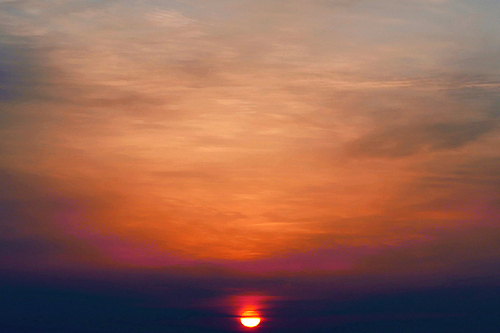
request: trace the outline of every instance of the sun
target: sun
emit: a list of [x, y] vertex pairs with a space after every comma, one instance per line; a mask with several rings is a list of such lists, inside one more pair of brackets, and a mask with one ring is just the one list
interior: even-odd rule
[[243, 326], [248, 327], [255, 327], [259, 325], [261, 321], [261, 318], [256, 315], [258, 314], [253, 311], [247, 311], [243, 313], [241, 318], [240, 319], [241, 322]]
[[255, 327], [260, 324], [261, 319], [257, 317], [244, 317], [240, 318], [242, 325], [248, 327]]

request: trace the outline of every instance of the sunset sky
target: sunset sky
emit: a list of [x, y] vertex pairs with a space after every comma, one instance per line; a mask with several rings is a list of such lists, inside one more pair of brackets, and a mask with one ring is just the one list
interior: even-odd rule
[[[222, 326], [177, 322], [193, 329], [231, 330], [220, 313], [236, 315], [246, 307], [265, 312], [266, 305], [275, 302], [276, 319], [308, 299], [321, 309], [333, 308], [320, 302], [344, 300], [403, 289], [413, 291], [451, 284], [470, 288], [499, 287], [500, 271], [500, 2], [493, 0], [0, 0], [0, 272], [4, 297], [18, 299], [17, 289], [29, 298], [62, 283], [66, 291], [107, 295], [101, 284], [113, 285], [117, 295], [138, 294], [148, 308], [189, 309], [218, 315]], [[5, 327], [47, 330], [42, 324], [22, 324], [20, 307]], [[111, 332], [100, 325], [81, 332]], [[56, 308], [67, 303], [54, 301], [48, 307]]]

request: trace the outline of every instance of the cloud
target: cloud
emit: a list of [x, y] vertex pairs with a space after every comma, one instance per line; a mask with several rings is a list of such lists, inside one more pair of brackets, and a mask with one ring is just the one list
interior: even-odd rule
[[[6, 40], [0, 40], [0, 100], [2, 103], [16, 101], [33, 99], [36, 94], [36, 89], [40, 83], [40, 76], [42, 73], [38, 66], [39, 64], [36, 58], [33, 49], [28, 45], [26, 40], [15, 38], [6, 38]], [[0, 110], [0, 112], [5, 112], [5, 110]]]
[[456, 149], [464, 146], [478, 139], [483, 135], [490, 132], [496, 128], [496, 122], [489, 120], [487, 121], [475, 121], [460, 123], [437, 123], [395, 126], [378, 129], [347, 144], [346, 148], [348, 155], [355, 157], [400, 158], [414, 155], [425, 151], [430, 152]]
[[493, 277], [499, 274], [499, 265], [500, 247], [497, 240], [500, 235], [500, 230], [499, 226], [461, 225], [457, 222], [456, 228], [434, 230], [429, 232], [434, 241], [417, 244], [411, 244], [394, 248], [388, 248], [373, 255], [368, 255], [360, 260], [359, 269], [391, 275], [396, 272], [402, 275], [432, 275], [436, 276], [441, 274], [448, 277], [450, 273], [457, 277], [469, 277], [476, 276]]
[[159, 10], [153, 13], [152, 13], [147, 16], [149, 20], [150, 20], [155, 24], [159, 26], [166, 27], [183, 27], [195, 23], [196, 21], [185, 16], [179, 13], [174, 11], [163, 10]]
[[499, 182], [500, 182], [500, 157], [481, 156], [483, 157], [474, 157], [467, 161], [458, 163], [455, 160], [446, 164], [435, 164], [427, 166], [427, 175], [419, 179], [424, 182], [444, 184], [460, 184], [464, 185], [493, 186]]
[[[409, 206], [397, 195], [400, 188], [416, 186], [406, 166], [395, 159], [419, 154], [443, 162], [431, 152], [458, 151], [496, 129], [496, 119], [479, 120], [496, 94], [481, 94], [486, 76], [449, 80], [444, 53], [457, 49], [457, 44], [445, 42], [452, 19], [443, 13], [432, 15], [419, 3], [390, 8], [395, 2], [376, 2], [365, 8], [357, 1], [292, 1], [203, 1], [167, 2], [19, 1], [0, 20], [7, 37], [16, 42], [0, 46], [0, 92], [4, 98], [23, 102], [34, 84], [42, 102], [4, 107], [2, 165], [44, 175], [58, 184], [61, 193], [55, 196], [12, 197], [6, 194], [5, 212], [31, 222], [25, 211], [33, 209], [33, 224], [24, 229], [31, 234], [5, 241], [5, 251], [36, 250], [46, 245], [47, 257], [73, 252], [68, 245], [77, 238], [91, 248], [102, 249], [102, 255], [127, 264], [168, 266], [172, 252], [195, 258], [227, 258], [237, 260], [267, 256], [288, 251], [312, 251], [340, 243], [355, 246], [390, 246], [427, 239], [423, 229], [441, 221], [400, 218], [405, 214], [443, 213], [457, 201], [451, 193]], [[93, 217], [82, 222], [70, 219], [86, 193], [110, 204], [96, 210], [94, 203], [81, 208]], [[418, 178], [423, 182], [454, 177], [451, 172]], [[66, 216], [61, 229], [42, 213], [48, 216]], [[27, 117], [25, 123], [11, 127], [16, 113]], [[413, 200], [430, 189], [423, 185], [415, 190]], [[295, 260], [307, 260], [299, 254], [283, 264], [293, 266]], [[467, 92], [471, 95], [467, 106], [461, 105]], [[342, 146], [354, 160], [339, 154]], [[318, 266], [330, 258], [321, 254]], [[30, 192], [20, 185], [12, 185], [19, 191]], [[497, 55], [493, 52], [488, 63], [490, 67]], [[367, 156], [380, 158], [362, 163]], [[23, 176], [22, 184], [33, 183]], [[54, 230], [54, 237], [45, 228]]]
[[37, 176], [4, 170], [0, 170], [0, 259], [8, 269], [27, 269], [49, 267], [62, 267], [73, 264], [81, 259], [86, 260], [97, 253], [92, 248], [67, 234], [58, 223], [58, 216], [72, 212], [76, 213], [75, 205], [79, 205], [78, 201], [67, 197], [50, 195], [48, 183], [46, 178]]

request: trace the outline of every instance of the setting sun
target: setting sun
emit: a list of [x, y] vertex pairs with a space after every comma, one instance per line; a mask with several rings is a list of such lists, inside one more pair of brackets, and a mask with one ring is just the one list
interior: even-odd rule
[[254, 311], [245, 311], [240, 319], [240, 320], [243, 326], [248, 327], [255, 327], [259, 325], [261, 321], [261, 318], [256, 315], [258, 314]]
[[243, 317], [240, 319], [243, 326], [250, 327], [255, 327], [260, 324], [261, 319], [257, 317]]

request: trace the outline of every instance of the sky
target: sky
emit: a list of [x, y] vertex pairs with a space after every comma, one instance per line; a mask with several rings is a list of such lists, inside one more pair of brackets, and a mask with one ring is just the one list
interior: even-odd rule
[[331, 332], [434, 332], [499, 331], [494, 319], [500, 309], [500, 223], [500, 2], [491, 0], [77, 0], [0, 0], [0, 272], [4, 314], [0, 326], [6, 332], [139, 332], [241, 332], [236, 320], [245, 309], [258, 311], [263, 320], [258, 332]]

